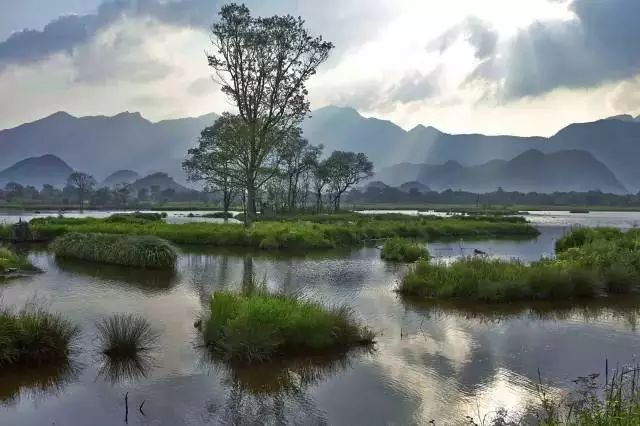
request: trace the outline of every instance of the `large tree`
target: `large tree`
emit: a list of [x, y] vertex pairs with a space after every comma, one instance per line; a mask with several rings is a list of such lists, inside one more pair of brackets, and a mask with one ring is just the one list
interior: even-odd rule
[[315, 146], [310, 144], [307, 140], [302, 137], [301, 133], [297, 132], [290, 136], [284, 145], [281, 152], [283, 175], [287, 189], [287, 208], [291, 211], [295, 210], [299, 201], [300, 181], [303, 174], [312, 170], [317, 163], [322, 152], [323, 146]]
[[83, 210], [85, 197], [91, 192], [96, 184], [96, 180], [92, 176], [85, 173], [78, 172], [74, 172], [68, 177], [67, 181], [67, 185], [71, 186], [76, 190], [81, 211]]
[[340, 210], [340, 203], [342, 195], [350, 188], [365, 179], [373, 176], [373, 164], [364, 153], [359, 153], [339, 151], [334, 151], [326, 161], [324, 167], [326, 167], [327, 178], [332, 192], [335, 213]]
[[202, 130], [197, 147], [188, 151], [189, 156], [183, 163], [183, 167], [190, 181], [202, 181], [207, 189], [221, 191], [223, 198], [223, 208], [225, 213], [229, 212], [230, 205], [239, 188], [243, 188], [244, 181], [239, 152], [234, 150], [242, 147], [239, 138], [243, 137], [239, 129], [235, 125], [244, 126], [243, 122], [230, 114], [224, 114], [213, 125]]
[[221, 7], [220, 21], [212, 26], [212, 43], [215, 51], [208, 55], [208, 60], [223, 91], [237, 107], [239, 119], [246, 125], [241, 143], [246, 147], [237, 156], [243, 156], [245, 189], [247, 198], [247, 225], [256, 215], [255, 199], [266, 160], [276, 152], [283, 140], [280, 136], [288, 134], [291, 129], [299, 126], [310, 110], [306, 81], [316, 73], [316, 68], [326, 60], [333, 45], [319, 37], [314, 37], [308, 32], [302, 19], [291, 16], [252, 17], [248, 8], [243, 5], [232, 4]]

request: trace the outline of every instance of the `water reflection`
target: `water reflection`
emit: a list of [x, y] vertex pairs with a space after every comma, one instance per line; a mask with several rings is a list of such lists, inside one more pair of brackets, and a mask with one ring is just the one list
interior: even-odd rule
[[17, 404], [23, 399], [38, 399], [60, 394], [66, 386], [76, 380], [79, 374], [81, 369], [78, 365], [71, 362], [62, 362], [62, 363], [41, 368], [33, 369], [6, 369], [0, 372], [0, 406], [8, 406]]
[[98, 361], [98, 365], [97, 376], [113, 385], [124, 383], [134, 383], [139, 380], [146, 379], [151, 371], [155, 366], [157, 362], [157, 357], [150, 353], [144, 352], [132, 357], [113, 357], [102, 353]]
[[596, 324], [600, 322], [623, 321], [631, 332], [637, 331], [638, 321], [640, 317], [640, 296], [616, 296], [604, 297], [591, 300], [522, 302], [505, 304], [493, 304], [447, 301], [427, 301], [398, 295], [407, 309], [419, 313], [429, 319], [445, 318], [453, 315], [481, 323], [494, 323], [517, 319], [526, 319], [540, 321], [578, 321]]
[[122, 266], [59, 258], [56, 257], [54, 261], [56, 266], [62, 271], [76, 275], [84, 275], [99, 279], [101, 281], [108, 282], [108, 285], [123, 285], [132, 287], [145, 293], [161, 293], [170, 290], [179, 278], [176, 272], [172, 270], [146, 269], [122, 267]]

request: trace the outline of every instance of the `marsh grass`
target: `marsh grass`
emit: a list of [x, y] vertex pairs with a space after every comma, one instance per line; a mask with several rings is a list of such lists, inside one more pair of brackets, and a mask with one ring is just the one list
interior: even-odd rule
[[374, 343], [374, 334], [368, 329], [358, 324], [354, 318], [351, 310], [345, 307], [326, 308], [319, 304], [280, 294], [271, 294], [260, 288], [246, 294], [218, 291], [213, 294], [210, 305], [211, 311], [210, 317], [205, 321], [203, 334], [205, 343], [216, 354], [227, 360], [246, 362], [261, 362], [268, 361], [278, 356], [290, 356], [316, 354], [326, 352], [343, 352], [353, 347]]
[[0, 369], [17, 366], [32, 368], [67, 361], [73, 347], [73, 343], [80, 330], [70, 322], [59, 315], [47, 312], [38, 301], [31, 301], [18, 311], [13, 311], [6, 309], [0, 309]]
[[402, 238], [393, 238], [386, 241], [383, 246], [381, 252], [381, 257], [383, 260], [399, 262], [414, 262], [420, 259], [429, 259], [430, 255], [424, 244], [415, 243]]
[[168, 224], [162, 221], [130, 222], [108, 222], [104, 219], [87, 218], [81, 219], [56, 218], [34, 219], [29, 223], [35, 240], [49, 240], [69, 232], [86, 233], [100, 233], [130, 235], [152, 235], [179, 244], [192, 244], [216, 246], [231, 246], [289, 250], [310, 249], [323, 249], [356, 245], [368, 241], [395, 237], [418, 238], [428, 240], [452, 238], [529, 237], [537, 236], [539, 231], [523, 221], [505, 221], [498, 218], [460, 218], [414, 217], [403, 215], [381, 215], [370, 217], [363, 215], [350, 214], [346, 215], [299, 217], [294, 220], [256, 222], [249, 230], [240, 224], [224, 223], [202, 223]]
[[96, 324], [101, 353], [113, 359], [134, 359], [142, 353], [147, 353], [154, 350], [159, 335], [148, 320], [142, 317], [132, 314], [116, 314], [103, 319]]
[[52, 243], [51, 248], [57, 257], [77, 259], [118, 265], [144, 268], [169, 269], [174, 268], [177, 257], [176, 249], [166, 241], [156, 237], [148, 236], [136, 236], [111, 234], [81, 233], [74, 232], [60, 236]]
[[449, 265], [419, 261], [402, 280], [398, 290], [403, 294], [429, 298], [452, 298], [493, 302], [509, 302], [525, 300], [542, 300], [588, 298], [604, 294], [624, 294], [636, 292], [640, 283], [640, 232], [633, 230], [625, 232], [609, 228], [575, 229], [559, 240], [556, 246], [556, 257], [526, 264], [516, 260], [507, 261], [473, 257], [464, 258]]
[[13, 270], [18, 271], [35, 271], [37, 270], [29, 260], [26, 256], [19, 255], [12, 251], [7, 248], [0, 246], [0, 274], [6, 273]]

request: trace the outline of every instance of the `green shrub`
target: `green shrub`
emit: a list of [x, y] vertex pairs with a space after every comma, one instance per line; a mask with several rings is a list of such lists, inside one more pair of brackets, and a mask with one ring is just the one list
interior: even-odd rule
[[374, 337], [372, 332], [356, 323], [352, 316], [351, 311], [346, 308], [327, 309], [316, 303], [304, 301], [290, 296], [270, 294], [262, 289], [248, 294], [240, 294], [223, 291], [215, 292], [211, 301], [211, 317], [205, 322], [204, 339], [206, 343], [214, 352], [227, 359], [249, 362], [267, 361], [278, 355], [305, 354], [329, 351], [343, 351], [355, 346], [372, 343]]
[[101, 352], [109, 357], [120, 358], [134, 358], [142, 352], [147, 352], [153, 349], [158, 337], [157, 333], [148, 321], [144, 318], [131, 314], [116, 314], [102, 320], [97, 323], [98, 337], [101, 343]]
[[5, 273], [12, 270], [21, 271], [35, 271], [36, 269], [31, 263], [25, 256], [21, 256], [10, 250], [8, 248], [0, 247], [0, 274]]
[[156, 237], [146, 236], [133, 236], [109, 234], [93, 234], [70, 233], [59, 237], [52, 243], [51, 248], [57, 257], [64, 258], [71, 258], [127, 266], [146, 268], [168, 269], [174, 267], [177, 257], [176, 251], [168, 242]]
[[155, 222], [162, 221], [168, 215], [165, 213], [149, 213], [136, 212], [132, 213], [120, 213], [114, 214], [105, 219], [106, 222], [111, 223], [134, 223], [143, 224], [149, 222]]
[[424, 244], [414, 243], [402, 238], [393, 238], [386, 241], [381, 250], [381, 258], [388, 261], [405, 262], [414, 262], [421, 258], [429, 259], [429, 253]]
[[57, 362], [62, 362], [67, 360], [74, 340], [79, 332], [77, 328], [57, 314], [48, 313], [42, 308], [34, 304], [28, 304], [25, 308], [17, 312], [13, 312], [5, 309], [0, 311], [0, 369], [17, 365], [28, 367], [40, 366]]

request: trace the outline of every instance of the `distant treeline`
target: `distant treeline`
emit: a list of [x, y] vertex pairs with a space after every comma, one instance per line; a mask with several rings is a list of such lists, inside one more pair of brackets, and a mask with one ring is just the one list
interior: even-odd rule
[[606, 193], [599, 191], [539, 193], [534, 192], [524, 193], [515, 191], [511, 192], [500, 189], [493, 192], [481, 194], [458, 190], [446, 190], [441, 192], [429, 191], [420, 192], [416, 190], [406, 191], [393, 187], [370, 187], [363, 191], [357, 190], [349, 192], [347, 202], [358, 204], [440, 204], [451, 205], [455, 204], [478, 205], [515, 205], [568, 206], [601, 206], [624, 207], [640, 207], [640, 193], [636, 194], [619, 195]]

